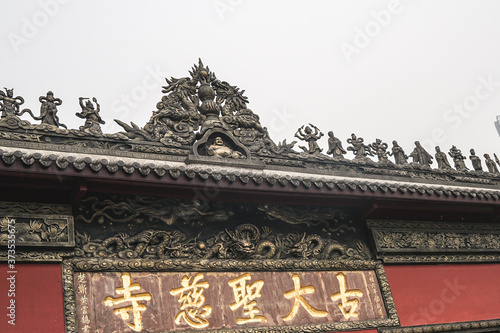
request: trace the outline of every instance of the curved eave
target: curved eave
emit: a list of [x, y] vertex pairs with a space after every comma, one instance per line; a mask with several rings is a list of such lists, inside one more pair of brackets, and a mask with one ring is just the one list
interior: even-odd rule
[[421, 180], [417, 182], [394, 180], [319, 174], [268, 169], [255, 169], [221, 165], [199, 164], [188, 164], [176, 161], [161, 161], [97, 155], [87, 155], [20, 149], [0, 148], [0, 173], [5, 176], [28, 178], [40, 178], [55, 177], [62, 183], [61, 179], [69, 180], [90, 186], [89, 190], [103, 191], [107, 189], [126, 186], [132, 189], [144, 186], [160, 188], [165, 187], [189, 189], [216, 187], [218, 191], [256, 193], [267, 193], [284, 195], [338, 198], [354, 198], [391, 199], [416, 201], [444, 201], [458, 203], [478, 203], [500, 205], [500, 189], [474, 184], [439, 184]]

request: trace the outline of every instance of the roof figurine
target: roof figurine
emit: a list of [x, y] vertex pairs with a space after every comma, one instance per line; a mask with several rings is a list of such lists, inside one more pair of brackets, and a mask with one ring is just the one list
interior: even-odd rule
[[[101, 136], [102, 132], [100, 124], [105, 124], [105, 122], [100, 116], [100, 106], [95, 97], [92, 98], [92, 100], [96, 105], [95, 107], [89, 98], [79, 97], [79, 104], [83, 110], [75, 115], [85, 120], [85, 124], [78, 129], [84, 133], [97, 136]], [[86, 100], [85, 105], [82, 101]]]
[[492, 173], [499, 173], [499, 171], [496, 165], [494, 160], [492, 160], [489, 154], [484, 154], [485, 159], [485, 163], [489, 172]]
[[[308, 143], [308, 147], [307, 148], [303, 146], [299, 146], [305, 153], [312, 154], [320, 154], [324, 150], [320, 148], [317, 142], [324, 134], [315, 126], [309, 123], [310, 126], [303, 126], [298, 129], [294, 136]], [[315, 129], [313, 134], [312, 129]]]
[[493, 153], [496, 162], [499, 167], [500, 165], [500, 161], [495, 152], [494, 155]]
[[348, 137], [347, 142], [352, 145], [346, 149], [350, 151], [351, 151], [355, 154], [355, 159], [363, 159], [368, 160], [367, 155], [374, 156], [370, 146], [364, 144], [364, 139], [360, 137], [359, 139], [353, 132], [350, 139]]
[[343, 159], [344, 157], [343, 155], [347, 152], [343, 149], [341, 140], [335, 137], [333, 132], [329, 130], [328, 134], [329, 138], [328, 139], [328, 148], [327, 154], [331, 154], [334, 159], [337, 158]]
[[408, 164], [407, 160], [408, 158], [403, 149], [397, 142], [396, 140], [393, 140], [393, 146], [391, 150], [393, 152], [388, 152], [389, 156], [394, 156], [395, 162], [397, 165], [401, 165]]
[[457, 148], [453, 145], [450, 149], [449, 154], [453, 159], [455, 165], [455, 169], [458, 171], [464, 171], [469, 169], [465, 166], [464, 160], [467, 158], [461, 153], [461, 150]]
[[439, 146], [436, 146], [435, 148], [436, 152], [435, 156], [437, 164], [438, 164], [438, 169], [443, 170], [451, 170], [452, 168], [449, 162], [448, 162], [446, 153], [445, 153], [441, 151]]
[[470, 152], [471, 156], [469, 157], [475, 171], [483, 171], [483, 169], [481, 164], [481, 160], [476, 154], [474, 149], [470, 149]]
[[412, 152], [409, 156], [413, 158], [413, 163], [416, 163], [429, 168], [432, 163], [432, 161], [433, 157], [424, 149], [419, 141], [415, 141], [415, 146], [416, 146]]
[[383, 140], [377, 138], [375, 142], [374, 142], [369, 145], [370, 147], [378, 157], [378, 162], [385, 165], [390, 164], [394, 164], [387, 158], [388, 154], [387, 150], [388, 146], [387, 143], [381, 141]]
[[4, 88], [6, 92], [0, 91], [0, 104], [1, 118], [12, 116], [18, 116], [22, 114], [20, 111], [20, 105], [24, 104], [24, 98], [18, 96], [14, 97], [13, 89]]

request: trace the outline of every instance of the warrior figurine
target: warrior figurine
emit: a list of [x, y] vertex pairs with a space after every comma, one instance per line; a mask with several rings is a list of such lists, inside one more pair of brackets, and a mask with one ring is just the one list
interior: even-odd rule
[[[101, 118], [99, 114], [100, 110], [100, 106], [95, 97], [91, 100], [97, 105], [95, 109], [92, 102], [87, 98], [79, 97], [79, 103], [82, 109], [81, 113], [75, 113], [79, 118], [86, 119], [84, 126], [79, 127], [80, 131], [84, 132], [88, 134], [95, 135], [99, 136], [103, 134], [100, 126], [100, 124], [106, 124]], [[85, 104], [82, 101], [86, 99], [87, 100]]]
[[383, 143], [380, 138], [379, 140], [377, 137], [376, 141], [369, 145], [370, 147], [375, 153], [378, 157], [379, 162], [389, 162], [387, 155], [387, 150], [388, 146], [387, 143]]
[[453, 159], [455, 165], [455, 169], [458, 171], [464, 171], [469, 169], [465, 166], [465, 164], [464, 159], [465, 161], [466, 157], [462, 155], [461, 151], [453, 145], [450, 149], [449, 154]]
[[[304, 125], [298, 129], [296, 133], [295, 132], [295, 136], [301, 140], [308, 142], [308, 148], [303, 146], [299, 146], [303, 151], [312, 154], [318, 154], [322, 152], [322, 150], [319, 146], [317, 142], [324, 134], [315, 126], [311, 124], [308, 124], [312, 127], [306, 126], [304, 129]], [[311, 127], [316, 131], [313, 133]]]
[[23, 98], [19, 96], [13, 98], [13, 89], [4, 88], [6, 92], [0, 91], [0, 111], [2, 112], [1, 117], [2, 118], [9, 116], [19, 116], [20, 111], [19, 108], [24, 102]]

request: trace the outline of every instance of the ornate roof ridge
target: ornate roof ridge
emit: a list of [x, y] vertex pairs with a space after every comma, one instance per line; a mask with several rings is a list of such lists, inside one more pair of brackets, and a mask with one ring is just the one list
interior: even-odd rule
[[[125, 131], [112, 134], [103, 134], [100, 125], [104, 124], [97, 99], [80, 97], [79, 102], [82, 111], [75, 113], [77, 117], [85, 119], [85, 123], [78, 129], [69, 129], [58, 120], [57, 109], [63, 102], [50, 91], [40, 98], [40, 116], [35, 116], [30, 109], [20, 109], [25, 100], [20, 96], [14, 97], [13, 89], [0, 90], [0, 147], [12, 147], [84, 153], [92, 161], [94, 155], [119, 156], [123, 159], [129, 158], [146, 158], [156, 161], [176, 161], [194, 164], [233, 165], [255, 170], [274, 169], [300, 172], [304, 174], [341, 174], [357, 177], [374, 177], [398, 179], [408, 178], [419, 179], [423, 182], [479, 184], [483, 186], [500, 186], [499, 158], [494, 154], [494, 161], [489, 154], [484, 154], [487, 171], [483, 171], [482, 161], [472, 148], [470, 158], [475, 170], [469, 170], [464, 163], [466, 158], [456, 146], [452, 146], [447, 155], [438, 146], [434, 157], [423, 148], [419, 141], [415, 141], [415, 148], [408, 156], [395, 139], [389, 152], [388, 144], [379, 139], [369, 144], [353, 133], [347, 141], [349, 145], [344, 149], [341, 140], [335, 137], [332, 131], [328, 132], [328, 149], [325, 156], [317, 141], [324, 135], [314, 124], [304, 125], [296, 131], [295, 137], [306, 142], [307, 146], [297, 146], [303, 151], [299, 152], [294, 149], [296, 141], [275, 143], [270, 137], [266, 128], [261, 125], [259, 116], [247, 107], [248, 99], [239, 88], [217, 78], [215, 74], [200, 60], [198, 64], [193, 66], [187, 77], [165, 79], [167, 84], [163, 89], [163, 95], [149, 121], [142, 127], [133, 123], [127, 124], [120, 120], [115, 120]], [[33, 124], [20, 118], [25, 113], [42, 124]], [[352, 151], [356, 157], [351, 160], [345, 158], [346, 150]], [[437, 170], [430, 167], [435, 156], [438, 166]], [[2, 157], [5, 161], [10, 159], [8, 148]], [[448, 163], [448, 154], [453, 160], [455, 169]], [[377, 161], [371, 160], [368, 156], [376, 157]]]

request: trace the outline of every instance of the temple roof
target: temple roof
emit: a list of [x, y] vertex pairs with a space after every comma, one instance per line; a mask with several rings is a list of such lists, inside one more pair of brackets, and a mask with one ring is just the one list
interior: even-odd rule
[[[227, 187], [244, 185], [249, 190], [255, 187], [265, 191], [293, 191], [323, 195], [392, 196], [414, 200], [431, 198], [458, 201], [468, 200], [495, 203], [500, 200], [500, 176], [496, 154], [478, 157], [472, 149], [469, 157], [475, 170], [469, 170], [463, 161], [468, 158], [454, 145], [445, 153], [437, 147], [433, 157], [418, 141], [409, 155], [394, 139], [391, 150], [388, 144], [377, 139], [371, 144], [353, 134], [345, 141], [336, 138], [332, 132], [328, 132], [328, 147], [321, 148], [317, 141], [325, 134], [311, 123], [298, 129], [295, 136], [306, 143], [295, 148], [297, 142], [274, 142], [258, 115], [247, 107], [248, 99], [239, 88], [221, 80], [199, 60], [186, 77], [166, 79], [163, 95], [150, 119], [143, 127], [115, 120], [123, 129], [121, 133], [103, 134], [100, 125], [104, 123], [105, 111], [101, 114], [98, 100], [80, 97], [81, 112], [75, 114], [85, 122], [79, 129], [67, 129], [57, 116], [57, 108], [63, 101], [50, 92], [40, 98], [40, 116], [35, 116], [30, 109], [20, 109], [25, 100], [21, 96], [14, 97], [12, 88], [0, 93], [0, 155], [2, 162], [0, 170], [3, 174], [15, 173], [67, 175], [78, 178], [122, 179], [122, 175], [135, 175], [140, 178], [127, 178], [129, 182], [153, 180], [171, 184], [186, 178], [223, 183]], [[41, 124], [34, 124], [20, 117], [26, 113]], [[352, 151], [355, 157], [351, 160], [345, 157], [346, 150]]]

